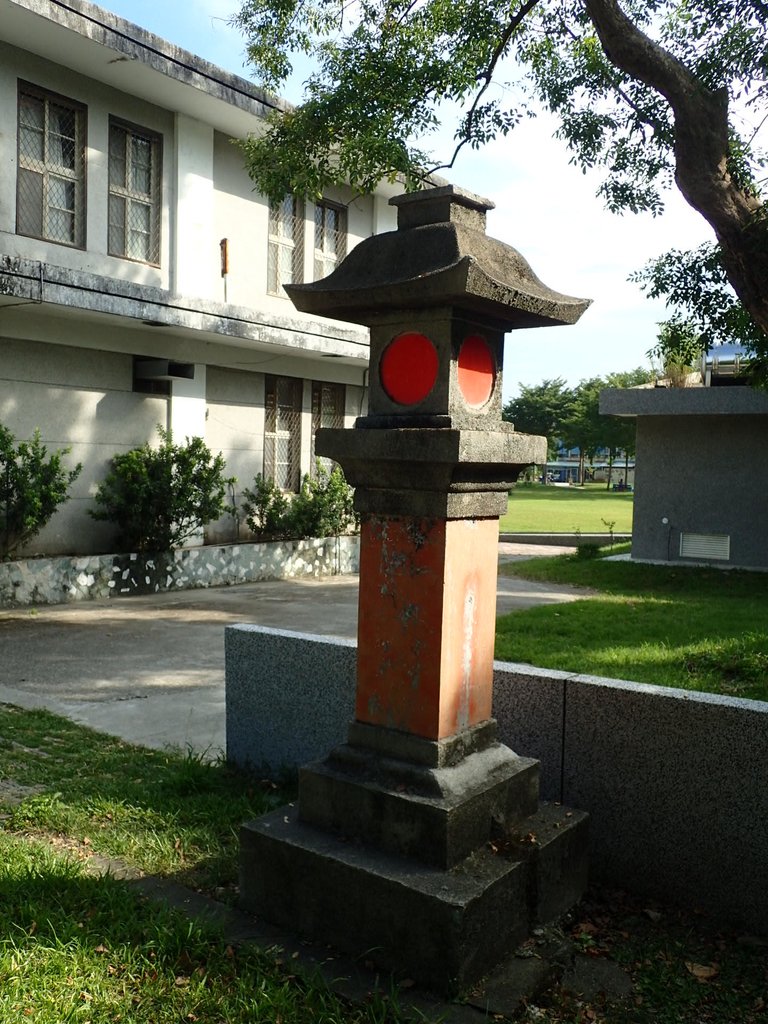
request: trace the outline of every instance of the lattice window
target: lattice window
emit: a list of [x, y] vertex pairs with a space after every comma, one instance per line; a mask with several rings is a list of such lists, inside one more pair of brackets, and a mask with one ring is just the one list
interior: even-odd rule
[[318, 202], [315, 207], [314, 279], [319, 280], [329, 275], [346, 255], [347, 237], [346, 210], [342, 207], [325, 202]]
[[304, 205], [303, 201], [293, 196], [288, 196], [280, 202], [271, 204], [269, 213], [268, 276], [267, 289], [270, 294], [278, 295], [283, 294], [282, 284], [300, 283], [303, 279], [303, 265]]
[[[336, 383], [312, 382], [312, 421], [311, 464], [313, 473], [316, 464], [315, 445], [315, 437], [317, 430], [322, 427], [339, 428], [344, 428], [345, 390], [345, 385]], [[330, 469], [334, 464], [332, 460], [320, 457], [320, 462], [326, 469]]]
[[264, 449], [264, 476], [286, 492], [298, 492], [300, 484], [300, 444], [303, 383], [301, 379], [268, 375], [265, 381], [265, 426]]
[[156, 265], [160, 263], [161, 165], [161, 145], [159, 136], [112, 121], [109, 133], [109, 209], [108, 250], [110, 254]]
[[82, 248], [85, 243], [85, 145], [86, 107], [62, 97], [20, 82], [18, 103], [17, 233]]

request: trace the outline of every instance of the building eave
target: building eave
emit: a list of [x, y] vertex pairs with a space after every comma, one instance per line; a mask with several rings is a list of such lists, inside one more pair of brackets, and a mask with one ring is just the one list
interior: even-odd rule
[[0, 310], [7, 316], [13, 311], [17, 317], [39, 315], [79, 317], [93, 323], [103, 320], [126, 329], [149, 331], [159, 339], [184, 339], [245, 348], [274, 355], [324, 357], [359, 366], [367, 364], [369, 354], [368, 331], [358, 327], [299, 315], [292, 311], [282, 315], [267, 311], [171, 294], [165, 290], [32, 260], [0, 255]]

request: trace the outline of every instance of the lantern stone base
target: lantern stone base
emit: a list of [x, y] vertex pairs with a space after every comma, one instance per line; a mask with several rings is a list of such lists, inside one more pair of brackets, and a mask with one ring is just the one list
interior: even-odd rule
[[300, 821], [295, 806], [283, 807], [241, 828], [241, 902], [248, 910], [299, 935], [313, 937], [439, 993], [454, 994], [482, 978], [528, 936], [531, 928], [561, 916], [580, 898], [586, 884], [587, 856], [586, 814], [547, 804], [503, 840], [483, 846], [448, 872], [352, 841]]
[[[303, 766], [299, 774], [299, 816], [302, 821], [390, 853], [402, 855], [443, 870], [454, 867], [488, 841], [506, 833], [519, 822], [537, 811], [539, 794], [539, 761], [520, 757], [496, 740], [496, 722], [490, 719], [445, 741], [430, 741], [380, 727], [354, 722], [350, 729], [350, 742], [334, 749], [326, 759]], [[455, 750], [461, 749], [464, 755], [455, 761]]]
[[280, 809], [242, 827], [240, 897], [245, 907], [271, 922], [322, 941], [441, 992], [451, 993], [480, 979], [524, 939], [532, 927], [557, 919], [582, 897], [587, 877], [587, 815], [555, 804], [538, 804], [539, 762], [518, 756], [496, 739], [496, 722], [490, 719], [449, 738], [433, 741], [356, 721], [349, 728], [349, 742], [335, 749], [326, 759], [301, 768], [298, 805]]

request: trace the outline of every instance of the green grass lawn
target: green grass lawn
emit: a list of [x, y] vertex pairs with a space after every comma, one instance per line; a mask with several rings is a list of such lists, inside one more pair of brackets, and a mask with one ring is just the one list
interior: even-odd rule
[[529, 579], [572, 584], [596, 589], [599, 593], [574, 603], [523, 610], [499, 618], [497, 625], [496, 658], [544, 667], [768, 701], [768, 576], [764, 574], [703, 568], [657, 566], [564, 556], [503, 565], [500, 572]]
[[607, 491], [604, 485], [588, 485], [584, 487], [558, 487], [533, 484], [516, 486], [510, 495], [507, 514], [500, 519], [500, 532], [539, 533], [609, 533], [611, 528], [606, 524], [612, 523], [614, 533], [630, 533], [632, 528], [633, 493]]
[[[414, 1018], [398, 1007], [408, 1000], [394, 989], [352, 1006], [314, 976], [308, 976], [279, 948], [232, 947], [221, 933], [163, 905], [140, 898], [130, 883], [84, 870], [91, 853], [99, 852], [221, 895], [236, 874], [236, 833], [241, 821], [287, 796], [250, 776], [188, 756], [146, 750], [91, 731], [43, 711], [25, 711], [0, 704], [0, 1020], [5, 1024], [254, 1024], [402, 1024]], [[578, 907], [564, 933], [579, 954], [620, 964], [634, 984], [633, 997], [620, 1005], [606, 1006], [601, 996], [579, 999], [555, 986], [540, 995], [516, 1018], [521, 1024], [755, 1024], [765, 1020], [765, 946], [720, 929], [712, 930], [701, 919], [619, 893], [594, 892]], [[12, 783], [37, 788], [18, 804], [7, 797]], [[438, 1024], [439, 1017], [415, 1019]]]

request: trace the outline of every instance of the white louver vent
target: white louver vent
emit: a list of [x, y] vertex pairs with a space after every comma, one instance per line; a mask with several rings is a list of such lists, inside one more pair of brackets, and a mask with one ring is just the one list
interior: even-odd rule
[[680, 537], [680, 557], [730, 560], [730, 536], [722, 534], [712, 534], [682, 533]]

